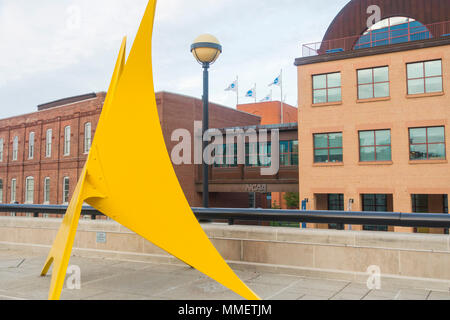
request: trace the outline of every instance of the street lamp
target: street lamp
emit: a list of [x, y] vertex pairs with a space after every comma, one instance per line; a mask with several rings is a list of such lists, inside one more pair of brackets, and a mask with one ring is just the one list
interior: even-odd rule
[[[209, 128], [209, 78], [208, 69], [218, 58], [222, 52], [222, 47], [216, 37], [208, 34], [204, 34], [196, 38], [191, 46], [191, 52], [199, 63], [202, 65], [203, 69], [203, 136]], [[203, 163], [203, 208], [209, 208], [209, 177], [208, 166], [204, 158]], [[206, 149], [208, 143], [204, 141], [202, 151]]]

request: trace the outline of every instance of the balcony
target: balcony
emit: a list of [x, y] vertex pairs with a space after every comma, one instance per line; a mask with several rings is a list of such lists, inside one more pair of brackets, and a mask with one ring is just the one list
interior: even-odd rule
[[397, 44], [401, 43], [448, 37], [450, 40], [450, 21], [426, 25], [421, 24], [416, 21], [410, 22], [390, 27], [374, 30], [362, 35], [357, 35], [349, 37], [330, 40], [306, 44], [302, 45], [302, 57], [308, 57], [329, 54], [334, 54], [349, 51]]

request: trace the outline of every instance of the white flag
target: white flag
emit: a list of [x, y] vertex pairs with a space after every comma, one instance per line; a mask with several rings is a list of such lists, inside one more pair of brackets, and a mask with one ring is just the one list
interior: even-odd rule
[[276, 85], [281, 86], [281, 81], [282, 83], [281, 77], [281, 73], [273, 82], [269, 84], [269, 87], [273, 85]]
[[268, 95], [263, 98], [260, 102], [272, 101], [272, 93], [271, 91]]
[[226, 91], [232, 91], [237, 92], [238, 85], [238, 81], [237, 80], [235, 81], [228, 86], [225, 90]]
[[248, 90], [245, 96], [246, 97], [256, 97], [256, 88], [251, 88], [253, 89]]

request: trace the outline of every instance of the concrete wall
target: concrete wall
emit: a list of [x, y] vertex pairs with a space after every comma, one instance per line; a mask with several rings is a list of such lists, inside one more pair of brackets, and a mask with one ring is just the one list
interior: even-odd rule
[[[450, 287], [450, 237], [446, 235], [415, 234], [300, 229], [206, 224], [203, 228], [219, 251], [234, 269], [261, 271], [364, 282], [369, 278], [366, 272], [369, 266], [376, 265], [381, 268], [382, 280], [412, 283], [418, 287], [446, 290]], [[182, 263], [113, 221], [99, 221], [81, 220], [74, 245], [74, 254], [89, 257], [101, 257], [175, 264]], [[54, 219], [44, 219], [0, 217], [0, 247], [37, 251], [46, 256], [62, 220]], [[97, 232], [106, 232], [106, 243], [96, 243]]]

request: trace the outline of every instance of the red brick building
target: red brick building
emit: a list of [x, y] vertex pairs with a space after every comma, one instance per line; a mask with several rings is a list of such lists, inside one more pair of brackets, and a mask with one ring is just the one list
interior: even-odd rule
[[[59, 100], [38, 106], [37, 112], [0, 120], [0, 199], [1, 203], [40, 204], [63, 204], [69, 201], [85, 162], [93, 139], [106, 94], [101, 92]], [[176, 143], [171, 141], [171, 133], [178, 128], [188, 129], [193, 137], [194, 121], [202, 121], [202, 102], [198, 99], [165, 92], [156, 94], [159, 115], [167, 147], [170, 152]], [[210, 104], [210, 126], [216, 128], [252, 125], [260, 124], [260, 117], [215, 104]], [[195, 183], [197, 170], [195, 165], [183, 165], [174, 167], [182, 187], [191, 206], [201, 206], [201, 194], [195, 191]], [[248, 206], [248, 194], [236, 193], [211, 193], [211, 206]]]

